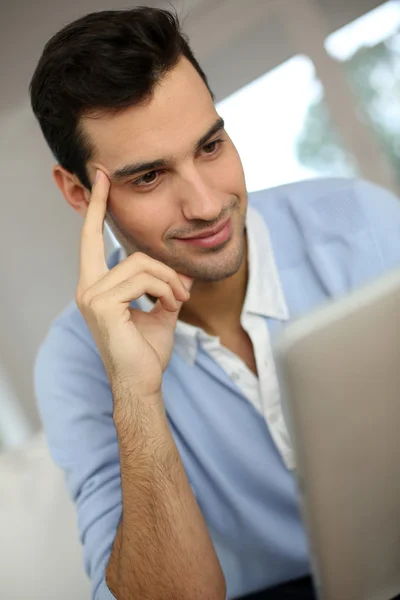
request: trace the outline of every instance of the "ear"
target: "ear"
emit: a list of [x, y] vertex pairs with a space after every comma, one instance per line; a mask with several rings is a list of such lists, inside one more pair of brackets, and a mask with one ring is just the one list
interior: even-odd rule
[[79, 214], [83, 217], [85, 217], [90, 198], [90, 191], [86, 189], [77, 177], [65, 169], [60, 164], [53, 167], [52, 173], [54, 181], [70, 206]]

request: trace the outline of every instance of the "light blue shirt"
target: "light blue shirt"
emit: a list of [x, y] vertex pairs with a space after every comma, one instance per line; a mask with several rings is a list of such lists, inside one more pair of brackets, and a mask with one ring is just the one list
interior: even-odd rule
[[[298, 498], [293, 472], [288, 469], [263, 416], [210, 353], [199, 344], [194, 363], [190, 365], [174, 350], [163, 380], [163, 396], [171, 429], [188, 477], [208, 527], [226, 578], [229, 600], [309, 573], [310, 565], [306, 538], [299, 512]], [[276, 316], [264, 317], [272, 340], [286, 324], [331, 299], [336, 298], [400, 265], [400, 202], [386, 190], [361, 180], [321, 179], [283, 186], [249, 194], [249, 204], [262, 216], [269, 231], [274, 257], [290, 317], [287, 321]], [[86, 569], [93, 583], [93, 600], [110, 600], [114, 598], [106, 585], [104, 575], [121, 514], [120, 470], [117, 438], [112, 416], [112, 396], [102, 362], [92, 337], [76, 306], [73, 302], [54, 322], [39, 351], [35, 368], [35, 390], [50, 450], [55, 462], [64, 469], [68, 488], [77, 508], [79, 532], [84, 548]], [[108, 259], [110, 268], [118, 262], [117, 252]]]

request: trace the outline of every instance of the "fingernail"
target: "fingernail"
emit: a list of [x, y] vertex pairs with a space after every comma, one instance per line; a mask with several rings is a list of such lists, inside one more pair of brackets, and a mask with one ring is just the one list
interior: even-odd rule
[[101, 170], [97, 169], [95, 179], [95, 183], [97, 182], [100, 176], [100, 171]]

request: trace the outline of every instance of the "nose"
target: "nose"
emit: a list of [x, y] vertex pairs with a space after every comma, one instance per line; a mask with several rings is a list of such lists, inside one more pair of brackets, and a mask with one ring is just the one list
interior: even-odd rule
[[178, 197], [180, 197], [183, 214], [187, 220], [197, 220], [209, 222], [217, 221], [224, 207], [224, 203], [221, 192], [212, 187], [196, 168], [192, 166], [184, 175], [180, 177]]

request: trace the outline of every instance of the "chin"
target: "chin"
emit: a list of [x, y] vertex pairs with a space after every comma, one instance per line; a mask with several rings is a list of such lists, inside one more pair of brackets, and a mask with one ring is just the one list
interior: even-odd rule
[[220, 257], [216, 254], [203, 255], [200, 259], [201, 264], [196, 265], [192, 264], [186, 268], [181, 270], [182, 273], [197, 280], [212, 282], [220, 281], [233, 276], [237, 273], [242, 265], [244, 257], [244, 244], [242, 241], [234, 250], [227, 245], [225, 253], [222, 249]]

